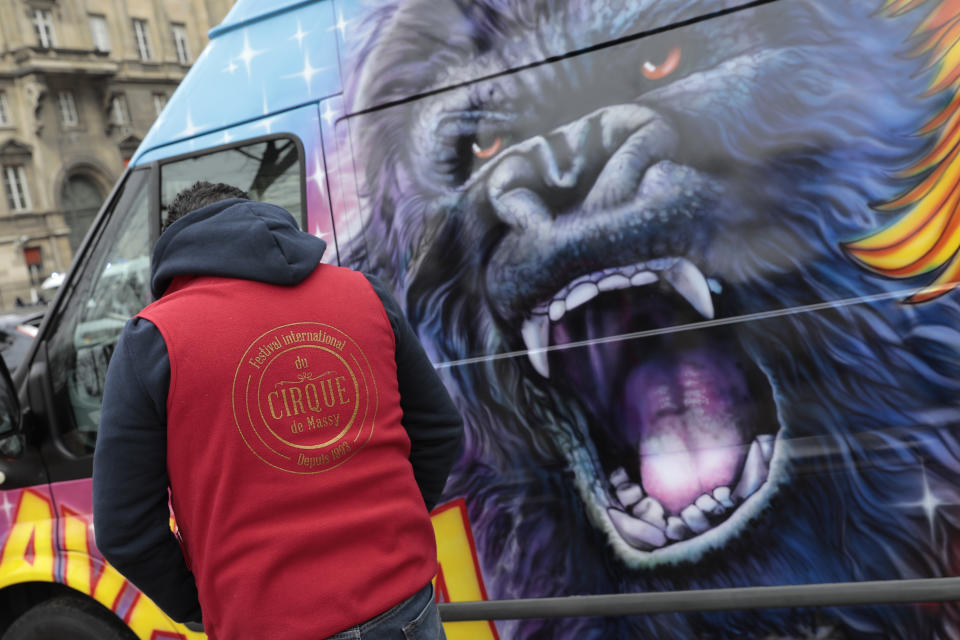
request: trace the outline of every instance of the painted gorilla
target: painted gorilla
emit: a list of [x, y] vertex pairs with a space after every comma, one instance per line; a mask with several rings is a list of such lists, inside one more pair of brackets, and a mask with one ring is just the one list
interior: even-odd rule
[[[960, 309], [951, 295], [925, 305], [902, 305], [901, 284], [874, 276], [845, 256], [841, 244], [893, 219], [876, 208], [917, 181], [894, 176], [932, 144], [919, 130], [950, 97], [924, 94], [931, 82], [922, 59], [909, 56], [909, 36], [931, 7], [896, 15], [880, 12], [882, 0], [770, 3], [598, 0], [409, 0], [372, 6], [352, 60], [358, 71], [346, 95], [355, 115], [349, 120], [361, 166], [370, 251], [360, 240], [347, 249], [347, 261], [392, 281], [416, 328], [441, 366], [469, 426], [464, 453], [446, 490], [449, 497], [465, 496], [491, 598], [508, 598], [942, 576], [956, 573], [960, 451], [956, 395], [960, 386]], [[498, 628], [510, 638], [941, 638], [960, 633], [956, 608], [895, 606], [811, 610], [779, 610], [508, 622]]]

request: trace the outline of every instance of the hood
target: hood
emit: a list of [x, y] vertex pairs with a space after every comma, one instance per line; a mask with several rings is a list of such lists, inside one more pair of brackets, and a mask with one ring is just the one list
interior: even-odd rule
[[153, 252], [151, 288], [154, 298], [160, 298], [175, 277], [187, 275], [201, 275], [237, 278], [281, 285], [294, 285], [306, 278], [318, 265], [326, 246], [323, 240], [299, 230], [292, 215], [281, 207], [261, 202], [235, 198], [217, 202], [191, 212], [173, 223], [161, 236]]

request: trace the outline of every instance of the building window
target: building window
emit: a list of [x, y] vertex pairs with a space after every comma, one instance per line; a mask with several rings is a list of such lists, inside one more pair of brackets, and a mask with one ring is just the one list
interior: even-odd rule
[[56, 41], [54, 33], [52, 12], [48, 9], [42, 9], [34, 8], [32, 21], [40, 48], [51, 48], [56, 46]]
[[10, 126], [12, 122], [10, 114], [9, 106], [5, 90], [0, 90], [0, 126]]
[[166, 104], [167, 100], [166, 94], [162, 93], [153, 93], [153, 104], [156, 116], [159, 117], [162, 111]]
[[71, 250], [76, 254], [104, 199], [104, 195], [96, 182], [84, 175], [75, 175], [70, 176], [65, 182], [61, 191], [61, 200], [63, 204], [63, 213], [64, 219], [70, 231], [69, 242]]
[[125, 125], [129, 123], [130, 119], [125, 96], [121, 94], [117, 94], [111, 99], [110, 122], [116, 125]]
[[153, 59], [152, 49], [148, 31], [147, 21], [140, 19], [132, 19], [135, 38], [135, 42], [138, 54], [141, 60], [148, 61]]
[[89, 14], [89, 22], [92, 38], [94, 50], [100, 52], [110, 52], [110, 39], [106, 19], [103, 15]]
[[72, 91], [62, 91], [57, 93], [58, 104], [61, 122], [64, 126], [70, 127], [79, 125], [79, 118], [75, 101]]
[[24, 260], [30, 275], [31, 285], [38, 286], [42, 283], [43, 261], [42, 248], [35, 246], [23, 248]]
[[27, 190], [27, 183], [23, 165], [4, 165], [3, 170], [4, 180], [8, 202], [10, 209], [15, 212], [25, 211], [30, 209], [30, 202]]
[[173, 39], [177, 57], [179, 63], [185, 65], [190, 63], [190, 58], [188, 46], [186, 26], [184, 24], [172, 23], [172, 29]]

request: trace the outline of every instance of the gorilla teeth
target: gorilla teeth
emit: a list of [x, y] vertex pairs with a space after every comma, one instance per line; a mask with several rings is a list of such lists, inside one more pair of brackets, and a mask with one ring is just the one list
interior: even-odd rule
[[664, 279], [705, 318], [714, 319], [714, 309], [710, 289], [705, 277], [699, 269], [692, 262], [682, 257], [670, 268], [664, 272]]
[[627, 482], [621, 485], [616, 488], [616, 494], [619, 501], [624, 507], [631, 507], [641, 501], [644, 497], [643, 489], [636, 483]]
[[729, 486], [717, 487], [712, 494], [703, 494], [693, 503], [684, 508], [679, 515], [667, 515], [661, 503], [651, 496], [646, 496], [631, 506], [637, 495], [643, 495], [642, 487], [627, 480], [625, 471], [619, 469], [611, 475], [611, 480], [620, 480], [616, 493], [621, 506], [608, 507], [607, 511], [614, 526], [624, 540], [635, 548], [646, 551], [656, 550], [672, 542], [677, 542], [697, 536], [717, 526], [735, 506]]
[[662, 529], [666, 528], [665, 510], [661, 503], [654, 498], [648, 496], [635, 505], [634, 505], [630, 512], [636, 517], [655, 525]]
[[521, 332], [532, 365], [544, 378], [549, 378], [548, 354], [549, 322], [558, 322], [568, 312], [588, 302], [603, 292], [645, 286], [656, 283], [662, 278], [668, 283], [705, 318], [713, 319], [715, 313], [710, 289], [718, 289], [720, 284], [715, 281], [708, 281], [699, 268], [687, 258], [669, 258], [661, 258], [622, 267], [613, 267], [579, 277], [568, 284], [548, 302], [535, 306], [531, 316], [523, 324]]
[[536, 315], [522, 323], [521, 334], [528, 351], [528, 356], [532, 365], [539, 374], [545, 378], [550, 377], [547, 349], [549, 337], [549, 318], [545, 315]]
[[667, 525], [665, 533], [668, 538], [675, 541], [683, 540], [691, 536], [691, 532], [688, 526], [684, 523], [682, 519], [676, 516], [672, 516], [666, 520]]
[[700, 510], [706, 514], [714, 516], [721, 516], [726, 512], [726, 508], [718, 502], [715, 498], [708, 494], [704, 494], [699, 498], [694, 503]]
[[629, 482], [629, 476], [626, 471], [623, 467], [618, 467], [610, 476], [610, 480], [614, 487], [618, 487], [623, 484]]
[[713, 498], [721, 505], [729, 509], [734, 507], [735, 505], [731, 498], [731, 491], [729, 487], [725, 486], [721, 486], [716, 488], [713, 492]]
[[759, 444], [764, 459], [768, 464], [772, 456], [775, 438], [775, 436], [771, 434], [759, 434], [756, 439]]
[[771, 434], [758, 434], [751, 444], [736, 487], [721, 486], [701, 495], [677, 514], [668, 515], [663, 506], [655, 497], [646, 494], [641, 484], [633, 481], [625, 468], [619, 467], [610, 474], [609, 479], [616, 499], [613, 506], [607, 509], [612, 523], [623, 539], [634, 548], [645, 551], [653, 551], [670, 544], [698, 536], [720, 525], [741, 503], [759, 490], [766, 482], [769, 472], [768, 464], [773, 454], [776, 436]]
[[631, 279], [621, 274], [618, 273], [605, 277], [596, 284], [601, 292], [627, 288], [631, 286]]
[[622, 511], [610, 507], [607, 511], [615, 527], [622, 537], [633, 547], [644, 550], [650, 550], [664, 546], [667, 542], [665, 532], [660, 528], [640, 519], [635, 518]]
[[754, 440], [751, 444], [739, 481], [731, 496], [736, 500], [743, 500], [755, 493], [766, 480], [768, 473], [768, 468], [763, 456], [761, 446], [758, 440]]
[[566, 311], [566, 304], [564, 300], [558, 300], [560, 299], [552, 301], [549, 307], [549, 320], [556, 322], [562, 318]]
[[564, 302], [567, 312], [587, 302], [595, 297], [599, 294], [599, 289], [597, 285], [591, 282], [583, 282], [574, 287], [567, 296]]
[[692, 504], [682, 510], [680, 516], [684, 523], [695, 533], [699, 534], [709, 529], [710, 525], [703, 511], [694, 504]]
[[558, 322], [567, 312], [584, 304], [603, 292], [646, 286], [657, 282], [662, 278], [667, 282], [702, 315], [711, 320], [715, 315], [710, 291], [721, 287], [717, 281], [707, 279], [696, 265], [687, 258], [661, 258], [626, 266], [609, 268], [576, 278], [560, 290], [550, 301], [542, 303], [532, 310], [533, 315], [547, 315], [551, 321]]
[[630, 480], [629, 476], [624, 468], [620, 467], [610, 474], [610, 482], [614, 487], [617, 498], [621, 505], [626, 508], [630, 508], [643, 500], [646, 495], [640, 485]]
[[651, 271], [641, 271], [630, 277], [630, 285], [640, 287], [659, 281], [659, 276]]

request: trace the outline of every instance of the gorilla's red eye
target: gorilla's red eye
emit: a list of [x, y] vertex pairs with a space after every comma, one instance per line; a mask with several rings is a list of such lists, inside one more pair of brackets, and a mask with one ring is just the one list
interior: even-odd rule
[[478, 158], [484, 160], [491, 158], [498, 153], [502, 145], [502, 137], [498, 137], [489, 145], [482, 148], [475, 142], [473, 143], [471, 148], [474, 155]]
[[656, 80], [664, 78], [668, 76], [678, 68], [681, 57], [682, 51], [680, 47], [673, 47], [668, 53], [665, 59], [659, 64], [655, 64], [648, 60], [642, 66], [643, 73], [645, 77], [652, 80]]

